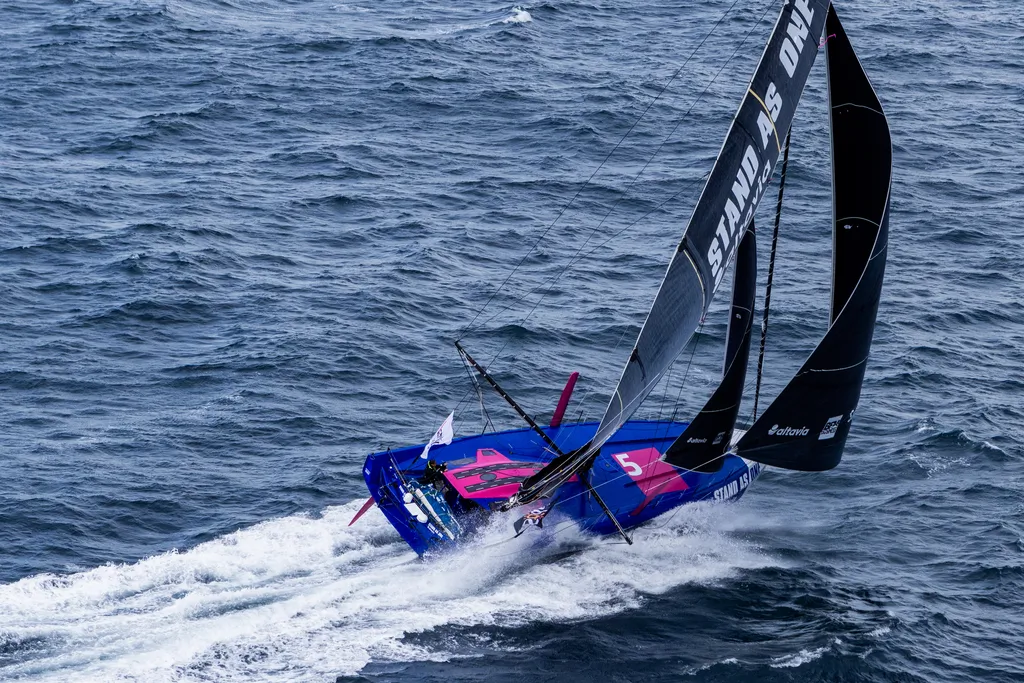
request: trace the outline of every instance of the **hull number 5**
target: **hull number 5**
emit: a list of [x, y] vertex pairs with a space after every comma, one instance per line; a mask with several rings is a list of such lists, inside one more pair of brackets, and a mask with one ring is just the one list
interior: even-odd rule
[[639, 464], [629, 460], [630, 454], [628, 453], [621, 453], [613, 455], [613, 457], [623, 468], [627, 474], [633, 478], [636, 478], [642, 476], [643, 470]]

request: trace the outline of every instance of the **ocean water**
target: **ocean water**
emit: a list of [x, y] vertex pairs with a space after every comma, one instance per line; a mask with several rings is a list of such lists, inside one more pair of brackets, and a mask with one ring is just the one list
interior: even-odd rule
[[[460, 434], [481, 430], [481, 410], [451, 342], [458, 336], [529, 411], [548, 418], [567, 373], [582, 372], [571, 416], [599, 417], [780, 7], [779, 0], [740, 2], [349, 3], [326, 0], [6, 0], [0, 4], [0, 444], [0, 681], [876, 681], [1022, 681], [1024, 642], [1024, 200], [1024, 18], [1008, 0], [841, 3], [838, 10], [889, 117], [895, 147], [889, 265], [860, 409], [840, 468], [816, 475], [769, 470], [737, 505], [687, 508], [636, 532], [634, 546], [577, 536], [545, 552], [501, 542], [419, 562], [376, 511], [347, 526], [366, 494], [359, 468], [371, 450], [424, 441], [452, 408]], [[818, 60], [796, 117], [762, 400], [780, 390], [824, 331], [828, 312], [830, 187], [823, 59]], [[641, 415], [692, 415], [715, 387], [726, 326], [722, 302]], [[487, 411], [498, 428], [518, 425], [499, 399], [486, 396]], [[770, 226], [773, 189], [757, 220]]]

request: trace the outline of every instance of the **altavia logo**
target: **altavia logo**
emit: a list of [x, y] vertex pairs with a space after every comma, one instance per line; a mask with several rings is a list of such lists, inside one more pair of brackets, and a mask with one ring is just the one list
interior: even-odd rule
[[780, 427], [776, 424], [771, 427], [768, 431], [768, 435], [773, 436], [791, 436], [795, 437], [802, 436], [807, 436], [809, 433], [809, 429], [805, 427], [800, 428], [784, 427]]

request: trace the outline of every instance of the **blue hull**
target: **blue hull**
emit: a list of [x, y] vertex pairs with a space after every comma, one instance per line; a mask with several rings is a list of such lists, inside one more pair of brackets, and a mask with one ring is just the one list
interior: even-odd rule
[[[420, 458], [423, 444], [369, 455], [362, 471], [370, 492], [387, 519], [418, 554], [457, 545], [459, 539], [487, 517], [492, 505], [503, 502], [516, 491], [521, 480], [544, 465], [552, 457], [531, 429], [520, 429], [459, 438], [446, 446], [433, 446], [428, 459], [447, 466], [441, 486], [423, 485], [428, 460]], [[720, 471], [710, 474], [680, 470], [659, 460], [661, 454], [688, 425], [682, 422], [652, 421], [629, 421], [602, 449], [587, 477], [624, 528], [634, 527], [690, 502], [735, 500], [760, 473], [762, 466], [733, 455], [726, 456]], [[586, 493], [581, 482], [575, 476], [546, 503], [554, 503], [558, 518], [574, 520], [583, 531], [603, 535], [618, 532], [592, 496]], [[564, 452], [583, 446], [595, 433], [599, 423], [589, 422], [544, 429]], [[519, 517], [544, 504], [540, 502], [522, 507]]]

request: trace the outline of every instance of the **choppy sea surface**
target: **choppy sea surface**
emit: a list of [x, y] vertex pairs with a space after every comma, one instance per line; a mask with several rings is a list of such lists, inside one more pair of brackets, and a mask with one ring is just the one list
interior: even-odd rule
[[[634, 546], [580, 537], [542, 557], [502, 545], [420, 563], [376, 511], [347, 527], [366, 494], [359, 469], [367, 452], [424, 441], [453, 407], [462, 435], [481, 429], [480, 407], [451, 343], [458, 335], [530, 411], [548, 418], [567, 373], [582, 372], [572, 417], [599, 417], [778, 12], [779, 1], [461, 3], [264, 0], [4, 0], [0, 13], [0, 679], [14, 681], [1024, 681], [1024, 210], [1024, 19], [1009, 0], [844, 2], [837, 8], [891, 121], [895, 157], [889, 264], [866, 383], [843, 463], [826, 474], [768, 471], [737, 505], [686, 509], [637, 532]], [[824, 59], [818, 59], [794, 125], [763, 401], [782, 388], [824, 331], [828, 312], [830, 190]], [[693, 414], [715, 386], [726, 327], [721, 301], [667, 383], [645, 404], [641, 417]], [[519, 426], [497, 397], [485, 397], [497, 427]], [[774, 189], [757, 220], [771, 225]]]

